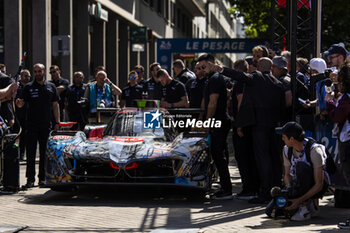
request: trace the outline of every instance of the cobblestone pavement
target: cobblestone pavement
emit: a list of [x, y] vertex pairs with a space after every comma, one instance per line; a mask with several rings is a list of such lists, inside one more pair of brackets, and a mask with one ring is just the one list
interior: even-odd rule
[[[67, 193], [55, 192], [48, 189], [36, 187], [27, 191], [12, 195], [0, 195], [0, 226], [29, 226], [21, 232], [29, 233], [60, 232], [173, 232], [196, 232], [323, 232], [321, 233], [344, 231], [337, 229], [336, 223], [349, 217], [349, 211], [345, 209], [335, 209], [330, 201], [331, 196], [325, 197], [321, 203], [321, 215], [302, 223], [289, 221], [284, 219], [274, 220], [265, 217], [263, 205], [250, 205], [245, 201], [234, 200], [226, 201], [215, 201], [207, 199], [201, 200], [193, 200], [189, 194], [173, 190], [162, 190], [154, 188], [143, 189], [137, 188], [122, 188], [116, 189], [95, 187], [78, 191], [74, 193]], [[237, 167], [231, 164], [230, 169], [234, 192], [238, 192], [240, 187], [240, 181]], [[21, 179], [24, 184], [24, 176], [25, 166], [21, 164]], [[192, 193], [192, 198], [197, 194]]]

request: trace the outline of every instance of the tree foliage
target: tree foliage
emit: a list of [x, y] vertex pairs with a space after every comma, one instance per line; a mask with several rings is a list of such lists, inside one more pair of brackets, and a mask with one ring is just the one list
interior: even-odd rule
[[[322, 45], [322, 51], [328, 49], [332, 44], [342, 42], [346, 44], [348, 49], [350, 49], [350, 33], [347, 31], [350, 26], [349, 14], [350, 10], [350, 1], [338, 0], [322, 0], [322, 37], [321, 41]], [[244, 18], [244, 23], [246, 27], [246, 33], [248, 37], [253, 38], [259, 37], [260, 38], [270, 38], [271, 36], [270, 26], [271, 22], [271, 0], [229, 0], [233, 6], [232, 8], [228, 9], [228, 12], [232, 14], [235, 18], [242, 17]], [[282, 19], [286, 17], [286, 8], [276, 7], [276, 17], [281, 24], [286, 25], [287, 22]]]
[[228, 9], [228, 12], [236, 18], [243, 17], [244, 19], [244, 24], [246, 27], [245, 31], [247, 36], [251, 38], [262, 37], [262, 38], [267, 37], [270, 20], [270, 12], [271, 0], [263, 0], [259, 1], [251, 0], [229, 0], [233, 6], [232, 8]]
[[350, 11], [350, 1], [338, 0], [323, 0], [322, 13], [322, 37], [321, 42], [323, 51], [329, 48], [332, 44], [342, 42], [346, 44], [347, 49], [350, 49], [350, 35], [349, 31], [350, 25], [350, 19], [349, 15]]

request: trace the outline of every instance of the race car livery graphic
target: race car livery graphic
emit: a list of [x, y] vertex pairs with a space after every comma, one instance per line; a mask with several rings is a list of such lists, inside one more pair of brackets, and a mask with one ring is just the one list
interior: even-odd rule
[[[206, 140], [198, 135], [187, 133], [178, 133], [171, 127], [165, 128], [161, 127], [144, 127], [145, 110], [133, 109], [123, 109], [116, 113], [107, 125], [88, 125], [84, 131], [51, 131], [48, 143], [48, 153], [46, 167], [46, 186], [51, 188], [85, 184], [136, 184], [178, 185], [208, 190], [211, 185], [211, 179], [213, 172], [213, 166], [209, 152], [209, 146]], [[166, 110], [157, 110], [162, 117], [171, 117]]]

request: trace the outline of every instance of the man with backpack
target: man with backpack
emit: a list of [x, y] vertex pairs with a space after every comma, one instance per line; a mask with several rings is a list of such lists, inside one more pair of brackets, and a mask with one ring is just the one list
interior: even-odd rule
[[305, 132], [299, 124], [295, 122], [288, 122], [282, 127], [276, 128], [276, 133], [281, 135], [285, 145], [283, 149], [284, 173], [284, 183], [289, 192], [289, 199], [290, 205], [285, 208], [287, 210], [299, 209], [290, 219], [296, 221], [301, 221], [309, 219], [319, 213], [318, 199], [321, 198], [326, 191], [330, 182], [329, 180], [329, 176], [326, 170], [326, 164], [330, 163], [332, 158], [327, 159], [327, 154], [326, 149], [323, 145], [318, 143], [313, 138], [305, 138]]

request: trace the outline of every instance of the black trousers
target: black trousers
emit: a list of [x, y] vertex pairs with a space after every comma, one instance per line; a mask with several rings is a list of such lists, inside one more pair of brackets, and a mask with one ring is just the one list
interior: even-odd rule
[[246, 127], [242, 128], [242, 130], [244, 135], [245, 136], [241, 137], [237, 134], [237, 130], [234, 126], [233, 131], [233, 141], [235, 153], [235, 156], [242, 182], [242, 187], [244, 192], [253, 192], [257, 193], [259, 190], [259, 177], [258, 173], [252, 145], [252, 132], [251, 127]]
[[25, 152], [27, 136], [26, 135], [27, 132], [25, 119], [19, 119], [19, 122], [22, 130], [20, 135], [19, 142], [19, 146], [20, 156], [23, 157]]
[[28, 128], [27, 133], [27, 147], [26, 145], [27, 153], [27, 166], [26, 173], [27, 181], [34, 182], [35, 180], [35, 160], [36, 156], [37, 142], [39, 142], [39, 150], [40, 156], [39, 169], [39, 173], [38, 177], [40, 181], [44, 181], [45, 179], [45, 165], [47, 145], [49, 133], [49, 129], [32, 128]]
[[75, 122], [79, 123], [77, 125], [73, 125], [72, 130], [79, 130], [83, 131], [85, 126], [86, 125], [88, 121], [87, 116], [87, 114], [83, 114], [83, 112], [70, 112], [68, 113], [69, 119], [69, 121]]
[[211, 142], [211, 154], [220, 177], [220, 183], [221, 187], [224, 192], [232, 193], [232, 187], [228, 166], [228, 162], [225, 155], [225, 150], [227, 142], [226, 141], [228, 133], [230, 129], [230, 123], [227, 119], [227, 121], [222, 121], [222, 125], [221, 128], [216, 129], [212, 129], [210, 130]]
[[260, 187], [259, 196], [266, 198], [270, 198], [270, 191], [273, 186], [282, 186], [282, 163], [281, 152], [279, 144], [280, 139], [275, 133], [274, 127], [254, 126], [252, 130], [253, 145], [254, 155], [256, 162], [260, 179]]
[[[289, 194], [289, 198], [298, 198], [302, 196], [306, 193], [313, 187], [315, 183], [314, 178], [314, 172], [312, 167], [308, 164], [304, 162], [300, 161], [296, 163], [296, 180], [291, 182], [291, 190]], [[328, 185], [325, 180], [324, 183], [322, 190], [320, 191], [312, 197], [312, 199], [319, 198], [321, 198], [327, 190], [328, 189]]]
[[339, 139], [338, 141], [338, 147], [340, 160], [342, 173], [348, 185], [350, 185], [350, 141], [346, 142], [341, 142]]

